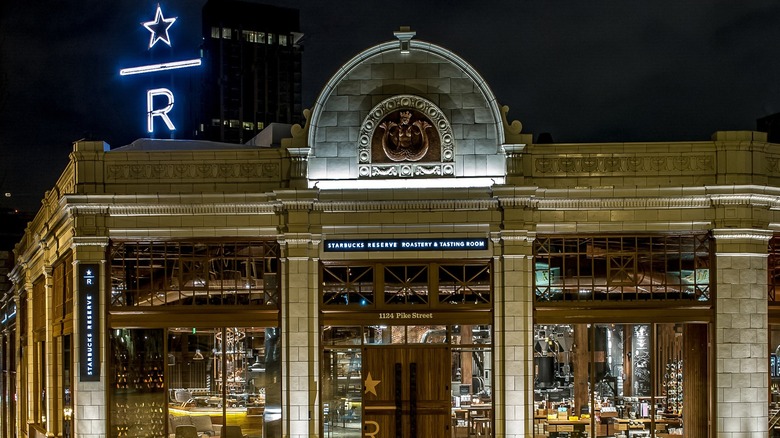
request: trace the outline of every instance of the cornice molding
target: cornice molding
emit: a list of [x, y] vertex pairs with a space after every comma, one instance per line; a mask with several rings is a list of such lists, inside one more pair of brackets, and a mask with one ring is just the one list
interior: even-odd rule
[[529, 208], [541, 210], [590, 210], [613, 209], [668, 209], [691, 208], [701, 209], [716, 206], [749, 206], [769, 208], [775, 210], [780, 209], [780, 196], [761, 194], [749, 194], [725, 194], [664, 197], [634, 197], [612, 198], [605, 197], [573, 198], [547, 198], [531, 196], [499, 198], [502, 207], [515, 208]]
[[732, 194], [730, 195], [711, 195], [713, 205], [745, 205], [765, 207], [776, 208], [780, 208], [780, 196], [757, 194]]
[[84, 204], [78, 205], [70, 204], [67, 209], [74, 214], [97, 215], [104, 215], [117, 217], [136, 216], [151, 216], [230, 215], [259, 214], [275, 214], [281, 205], [275, 201], [268, 203], [217, 203], [195, 204], [121, 204], [117, 205], [105, 204]]
[[312, 206], [315, 211], [332, 212], [385, 211], [393, 211], [397, 210], [412, 211], [448, 211], [479, 210], [496, 210], [499, 206], [499, 201], [496, 199], [485, 199], [467, 200], [454, 199], [450, 200], [404, 200], [382, 201], [331, 201], [315, 202]]

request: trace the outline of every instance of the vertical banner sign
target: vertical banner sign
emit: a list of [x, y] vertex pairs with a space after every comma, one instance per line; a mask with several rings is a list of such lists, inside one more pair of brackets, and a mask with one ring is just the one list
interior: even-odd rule
[[99, 307], [100, 290], [99, 285], [99, 264], [80, 264], [78, 273], [79, 277], [79, 342], [80, 380], [84, 382], [100, 380]]

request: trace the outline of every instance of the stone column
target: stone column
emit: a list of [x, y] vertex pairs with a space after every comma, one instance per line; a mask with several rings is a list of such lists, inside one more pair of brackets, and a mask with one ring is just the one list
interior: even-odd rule
[[56, 340], [53, 335], [53, 326], [52, 322], [54, 298], [53, 299], [54, 289], [53, 268], [48, 262], [44, 268], [45, 284], [45, 291], [46, 295], [45, 300], [45, 360], [46, 368], [45, 372], [46, 380], [45, 391], [46, 389], [46, 400], [45, 413], [47, 420], [47, 435], [57, 435], [60, 430], [59, 423], [59, 416], [57, 410], [57, 399], [60, 393], [58, 390], [59, 360], [57, 356], [58, 348], [56, 344]]
[[[106, 304], [110, 296], [110, 285], [107, 280], [106, 252], [108, 244], [108, 237], [73, 237], [74, 278], [73, 311], [74, 324], [72, 349], [74, 358], [73, 365], [73, 378], [74, 434], [80, 438], [105, 438], [107, 434], [106, 402], [107, 398], [107, 344], [108, 340], [107, 331]], [[100, 265], [100, 271], [97, 276], [101, 293], [101, 300], [98, 312], [99, 336], [99, 357], [100, 380], [95, 382], [82, 382], [80, 372], [80, 308], [84, 305], [79, 278], [79, 265], [87, 263], [92, 263]]]
[[713, 231], [716, 244], [716, 320], [715, 324], [717, 431], [718, 438], [763, 438], [768, 436], [768, 373], [767, 268], [767, 246], [772, 233], [768, 230], [748, 229], [717, 229]]
[[533, 235], [525, 231], [505, 231], [500, 233], [500, 255], [496, 257], [496, 288], [494, 300], [494, 343], [496, 370], [494, 374], [497, 380], [494, 386], [496, 421], [496, 430], [494, 436], [516, 438], [533, 436], [533, 294], [532, 290], [533, 260], [532, 251]]
[[319, 239], [307, 233], [299, 234], [287, 233], [282, 242], [282, 267], [284, 286], [282, 290], [281, 328], [283, 361], [282, 366], [282, 400], [284, 425], [282, 436], [293, 438], [318, 437], [320, 423], [318, 391], [319, 361], [318, 292], [317, 281]]
[[[14, 381], [15, 390], [17, 395], [17, 399], [13, 410], [7, 409], [9, 415], [16, 419], [12, 430], [10, 425], [6, 425], [3, 430], [13, 432], [20, 430], [28, 425], [22, 423], [23, 414], [27, 408], [26, 404], [27, 382], [22, 379], [23, 373], [24, 362], [28, 359], [22, 355], [22, 348], [27, 353], [26, 346], [22, 346], [22, 338], [27, 336], [19, 322], [22, 317], [22, 295], [27, 283], [26, 281], [27, 275], [26, 270], [28, 266], [24, 263], [20, 263], [10, 271], [9, 279], [13, 285], [12, 290], [13, 295], [12, 299], [15, 307], [15, 312], [14, 319], [12, 323], [13, 327], [8, 334], [13, 340], [15, 347], [13, 350], [8, 352], [9, 356], [13, 355], [13, 359], [17, 365], [15, 367], [16, 371]], [[27, 319], [27, 314], [23, 316]]]
[[[35, 365], [35, 345], [32, 328], [33, 322], [33, 280], [34, 276], [28, 264], [23, 264], [25, 278], [24, 283], [26, 315], [23, 315], [27, 322], [25, 329], [25, 354], [20, 357], [19, 367], [22, 367], [22, 361], [26, 362], [25, 366], [26, 380], [18, 388], [20, 409], [26, 410], [26, 416], [18, 418], [18, 426], [29, 430], [29, 424], [35, 423], [35, 402], [36, 398], [34, 389], [35, 387], [35, 375], [37, 368]], [[23, 419], [26, 419], [26, 424], [23, 423]], [[24, 374], [20, 368], [20, 374]]]

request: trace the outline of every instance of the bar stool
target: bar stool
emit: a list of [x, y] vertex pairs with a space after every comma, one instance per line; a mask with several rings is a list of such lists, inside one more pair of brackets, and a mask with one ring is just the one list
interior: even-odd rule
[[490, 418], [486, 417], [476, 417], [472, 419], [472, 424], [474, 435], [479, 436], [491, 436], [491, 431], [492, 423]]

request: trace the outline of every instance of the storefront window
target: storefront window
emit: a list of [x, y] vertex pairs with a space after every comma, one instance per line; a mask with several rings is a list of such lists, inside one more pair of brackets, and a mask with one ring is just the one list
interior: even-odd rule
[[539, 324], [534, 326], [534, 374], [535, 434], [549, 434], [551, 438], [567, 436], [574, 432], [596, 437], [610, 437], [620, 435], [668, 436], [673, 435], [705, 436], [708, 429], [708, 329], [706, 324]]
[[674, 236], [544, 237], [537, 239], [534, 246], [535, 260], [535, 301], [544, 303], [586, 301], [680, 300], [703, 302], [711, 300], [710, 285], [710, 240], [708, 235], [691, 235], [687, 236]]
[[780, 235], [775, 235], [769, 240], [768, 249], [768, 306], [769, 328], [769, 362], [768, 366], [769, 382], [769, 430], [777, 430], [780, 425], [780, 324], [777, 323], [780, 319]]
[[374, 272], [373, 267], [367, 266], [323, 266], [322, 275], [323, 280], [322, 285], [322, 299], [324, 305], [350, 306], [349, 305], [367, 306], [374, 304]]
[[195, 426], [199, 437], [220, 436], [245, 438], [276, 437], [281, 436], [281, 374], [279, 348], [279, 328], [267, 327], [187, 328], [166, 329], [116, 329], [111, 332], [112, 361], [111, 402], [111, 437], [155, 437], [175, 434], [177, 426]]
[[62, 432], [63, 438], [70, 438], [72, 434], [73, 406], [72, 401], [72, 386], [73, 380], [72, 365], [73, 361], [72, 356], [71, 335], [62, 336], [62, 362], [61, 366], [62, 392], [62, 401], [63, 415], [62, 420], [63, 428]]
[[490, 264], [486, 263], [473, 263], [469, 264], [452, 264], [440, 265], [438, 274], [439, 282], [439, 302], [452, 305], [461, 304], [472, 304], [481, 305], [490, 304], [492, 287], [491, 283]]
[[[770, 412], [774, 414], [780, 411], [780, 325], [770, 325], [769, 335], [770, 333], [769, 353], [770, 361], [769, 366], [770, 382]], [[774, 419], [777, 424], [777, 419]]]
[[111, 307], [181, 305], [247, 305], [276, 308], [279, 304], [278, 269], [279, 252], [277, 243], [261, 241], [219, 243], [179, 242], [150, 243], [146, 242], [115, 242], [111, 248]]
[[395, 304], [399, 305], [416, 304], [427, 304], [429, 297], [428, 267], [424, 265], [390, 265], [384, 267], [384, 296], [385, 304]]
[[492, 436], [493, 424], [493, 405], [492, 330], [490, 325], [372, 325], [368, 326], [323, 326], [322, 412], [325, 436], [352, 437], [356, 438], [364, 436], [363, 427], [376, 425], [382, 431], [396, 430], [403, 434], [417, 429], [419, 436], [441, 436], [439, 430], [447, 430], [451, 437], [470, 436]]
[[489, 309], [492, 303], [491, 263], [487, 261], [474, 261], [442, 264], [432, 263], [377, 263], [370, 265], [349, 264], [345, 265], [331, 262], [322, 265], [321, 297], [323, 306], [346, 306], [394, 310], [404, 306], [452, 309], [455, 305]]
[[164, 351], [164, 331], [160, 329], [118, 329], [110, 331], [111, 372], [109, 373], [110, 409], [110, 433], [112, 437], [132, 438], [165, 437], [164, 413], [165, 403], [164, 374], [165, 370]]
[[[0, 396], [0, 435], [13, 437], [16, 425], [16, 404], [17, 400], [16, 385], [17, 355], [15, 336], [16, 332], [16, 319], [17, 315], [16, 306], [11, 298], [0, 304]], [[5, 298], [11, 297], [9, 293]]]
[[249, 437], [266, 437], [279, 436], [281, 416], [281, 385], [279, 347], [279, 334], [277, 328], [238, 327], [222, 328], [177, 328], [168, 330], [167, 380], [168, 384], [168, 429], [171, 434], [179, 425], [194, 425], [202, 435], [219, 435], [224, 426], [224, 436]]
[[770, 306], [780, 304], [780, 236], [775, 236], [770, 239], [768, 246], [768, 298]]

